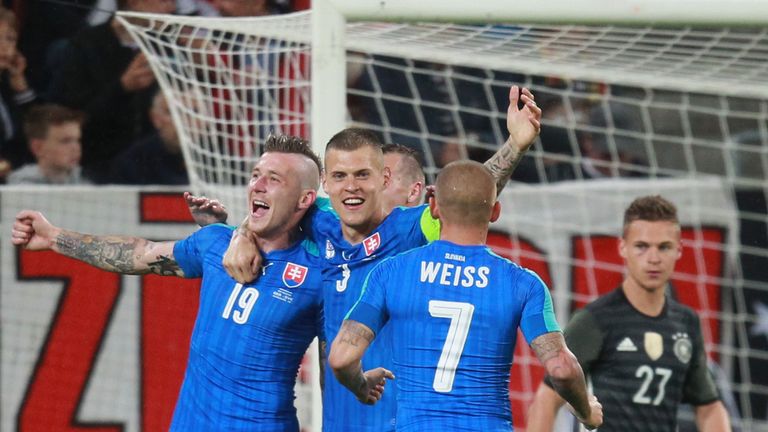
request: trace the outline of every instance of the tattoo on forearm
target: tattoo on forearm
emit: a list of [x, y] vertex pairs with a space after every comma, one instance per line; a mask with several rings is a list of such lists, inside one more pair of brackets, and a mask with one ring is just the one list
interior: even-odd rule
[[75, 258], [102, 269], [120, 273], [132, 273], [136, 272], [134, 256], [139, 240], [134, 238], [123, 238], [87, 235], [66, 231], [62, 231], [55, 239], [55, 243], [60, 253]]
[[150, 271], [157, 274], [165, 276], [177, 276], [181, 275], [181, 270], [178, 264], [175, 260], [168, 256], [158, 255], [157, 260], [149, 263], [148, 264]]
[[563, 347], [562, 337], [560, 333], [549, 333], [541, 336], [532, 341], [531, 346], [535, 353], [542, 363], [551, 358], [556, 357]]
[[[550, 361], [547, 367], [553, 387], [561, 397], [571, 404], [579, 416], [583, 419], [589, 415], [590, 411], [584, 376], [574, 356], [570, 354], [563, 359]], [[560, 332], [551, 332], [538, 337], [532, 341], [531, 346], [539, 359], [543, 364], [560, 355], [567, 349], [563, 336]], [[577, 374], [566, 373], [566, 370], [577, 371]], [[557, 379], [554, 377], [562, 377]]]
[[490, 170], [496, 182], [497, 188], [497, 196], [501, 191], [505, 186], [517, 166], [524, 155], [507, 142], [484, 164]]
[[360, 345], [361, 340], [366, 340], [369, 344], [374, 338], [374, 333], [363, 324], [353, 321], [344, 321], [340, 333], [340, 342], [349, 344], [356, 347]]

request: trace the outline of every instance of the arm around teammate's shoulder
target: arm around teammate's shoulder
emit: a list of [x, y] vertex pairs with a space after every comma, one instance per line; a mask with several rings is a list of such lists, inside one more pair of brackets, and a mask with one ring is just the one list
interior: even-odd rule
[[589, 429], [594, 429], [602, 424], [603, 414], [601, 405], [594, 396], [589, 394], [586, 387], [586, 383], [582, 369], [573, 353], [568, 348], [561, 332], [550, 332], [537, 337], [531, 342], [531, 346], [542, 364], [545, 368], [555, 391], [569, 404], [575, 416]]

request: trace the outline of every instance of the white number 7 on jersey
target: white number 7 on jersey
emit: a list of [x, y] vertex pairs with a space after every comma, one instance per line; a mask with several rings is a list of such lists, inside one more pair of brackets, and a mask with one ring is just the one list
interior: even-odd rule
[[451, 319], [450, 325], [434, 377], [433, 387], [436, 392], [446, 393], [451, 391], [455, 377], [456, 370], [465, 345], [475, 306], [469, 303], [432, 300], [429, 303], [429, 314], [434, 317]]

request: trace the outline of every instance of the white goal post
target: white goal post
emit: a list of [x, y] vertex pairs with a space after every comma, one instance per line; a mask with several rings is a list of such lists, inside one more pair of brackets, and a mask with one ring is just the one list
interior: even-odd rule
[[[562, 0], [539, 2], [492, 0], [477, 2], [428, 0], [421, 1], [399, 0], [368, 1], [348, 0], [313, 0], [312, 7], [312, 65], [313, 83], [322, 83], [312, 86], [312, 100], [322, 100], [324, 109], [312, 111], [312, 141], [319, 153], [330, 136], [347, 125], [338, 115], [346, 106], [346, 50], [371, 46], [365, 37], [358, 39], [361, 34], [370, 38], [387, 38], [390, 44], [375, 43], [378, 50], [401, 55], [405, 52], [415, 57], [423, 56], [425, 50], [444, 45], [429, 37], [440, 28], [432, 27], [421, 33], [406, 31], [401, 38], [397, 28], [358, 32], [359, 27], [344, 30], [348, 21], [377, 21], [416, 22], [550, 24], [620, 25], [643, 26], [625, 39], [641, 38], [649, 26], [680, 25], [739, 26], [765, 26], [768, 22], [768, 3], [760, 0], [694, 0], [676, 1], [654, 0], [615, 1], [593, 0], [576, 1]], [[529, 73], [541, 73], [548, 67], [556, 67], [556, 73], [575, 79], [611, 81], [641, 85], [648, 80], [641, 76], [633, 77], [635, 64], [618, 64], [619, 69], [605, 65], [605, 69], [571, 67], [567, 58], [548, 61], [538, 58], [526, 59], [526, 53], [509, 52], [511, 46], [497, 51], [492, 47], [473, 59], [473, 63], [483, 63], [481, 67], [499, 64]], [[662, 88], [768, 97], [768, 75], [765, 63], [759, 65], [757, 57], [751, 66], [763, 72], [752, 80], [750, 76], [740, 78], [722, 77], [702, 71], [700, 78], [712, 80], [705, 83], [691, 75], [689, 70], [673, 63], [680, 58], [666, 58], [653, 59], [654, 66], [668, 60], [669, 77], [660, 72], [653, 80]], [[620, 38], [609, 36], [600, 47], [600, 35], [589, 35], [587, 43], [596, 45], [597, 52], [615, 47]], [[577, 38], [569, 41], [566, 37], [562, 45], [565, 57], [575, 52], [571, 48], [581, 41]], [[428, 56], [449, 63], [456, 61], [449, 56], [456, 51], [447, 51], [443, 54], [431, 52]], [[705, 46], [692, 48], [690, 55], [707, 56]], [[474, 37], [482, 41], [482, 35], [467, 31], [467, 37], [458, 39], [462, 43]], [[623, 74], [619, 80], [610, 77], [615, 71]], [[712, 54], [715, 59], [725, 54], [722, 50]], [[731, 49], [739, 51], [736, 38]], [[671, 32], [676, 39], [685, 33]]]

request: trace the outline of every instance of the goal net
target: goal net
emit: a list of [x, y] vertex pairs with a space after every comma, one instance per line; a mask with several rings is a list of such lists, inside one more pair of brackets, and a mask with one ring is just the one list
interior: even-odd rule
[[[766, 208], [768, 157], [768, 31], [763, 27], [610, 25], [569, 25], [477, 22], [469, 24], [351, 21], [345, 24], [339, 41], [346, 60], [336, 79], [346, 77], [344, 93], [336, 99], [324, 64], [326, 47], [312, 45], [319, 37], [309, 12], [259, 18], [206, 19], [189, 17], [119, 14], [119, 18], [145, 52], [163, 90], [179, 132], [194, 192], [222, 199], [236, 221], [245, 214], [244, 189], [260, 144], [270, 132], [311, 136], [319, 153], [330, 135], [314, 134], [318, 129], [340, 126], [323, 122], [321, 114], [346, 115], [346, 124], [372, 128], [386, 141], [407, 145], [421, 151], [428, 180], [446, 163], [459, 158], [486, 159], [507, 137], [505, 118], [510, 85], [530, 87], [544, 112], [540, 140], [523, 160], [502, 199], [506, 212], [489, 240], [497, 251], [538, 271], [552, 288], [559, 318], [564, 325], [571, 312], [599, 294], [616, 287], [621, 279], [621, 262], [614, 249], [623, 208], [637, 195], [663, 193], [677, 202], [683, 219], [685, 252], [674, 278], [674, 294], [699, 312], [713, 370], [717, 370], [734, 419], [745, 431], [768, 425], [768, 244]], [[518, 347], [510, 385], [516, 426], [525, 427], [525, 410], [542, 374], [526, 347]], [[518, 216], [518, 200], [537, 203]], [[328, 98], [314, 99], [326, 88]]]

